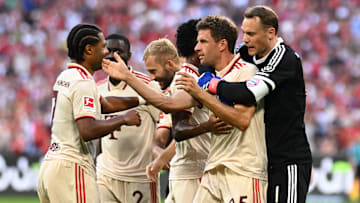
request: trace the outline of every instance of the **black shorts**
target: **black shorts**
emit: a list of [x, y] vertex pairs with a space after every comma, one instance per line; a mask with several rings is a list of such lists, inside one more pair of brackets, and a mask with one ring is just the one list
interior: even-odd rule
[[267, 194], [267, 203], [305, 203], [310, 181], [312, 166], [312, 164], [308, 164], [291, 164], [280, 167], [269, 167], [268, 174], [269, 182]]

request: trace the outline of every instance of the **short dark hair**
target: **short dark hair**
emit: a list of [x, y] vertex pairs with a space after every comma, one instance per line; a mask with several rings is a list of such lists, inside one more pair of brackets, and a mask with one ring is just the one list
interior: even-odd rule
[[232, 22], [229, 18], [222, 16], [214, 15], [210, 15], [203, 18], [198, 22], [197, 27], [198, 32], [199, 30], [210, 29], [211, 33], [211, 35], [214, 39], [217, 42], [222, 39], [226, 39], [228, 43], [228, 50], [232, 53], [234, 53], [234, 49], [238, 35], [238, 29], [233, 21]]
[[100, 28], [95, 25], [89, 24], [79, 24], [72, 28], [67, 38], [68, 56], [72, 59], [78, 61], [84, 61], [83, 55], [85, 47], [88, 44], [94, 45], [98, 43], [100, 40], [98, 34], [102, 32]]
[[176, 39], [176, 44], [178, 51], [179, 56], [184, 57], [189, 57], [195, 54], [195, 50], [194, 50], [197, 43], [197, 31], [196, 26], [200, 19], [192, 19], [182, 24], [177, 28]]
[[246, 18], [260, 17], [259, 18], [264, 28], [268, 28], [271, 27], [275, 28], [275, 34], [277, 34], [278, 30], [278, 17], [277, 15], [270, 7], [262, 5], [256, 5], [258, 6], [251, 7], [245, 10], [244, 15], [245, 19]]
[[110, 34], [110, 35], [106, 37], [106, 40], [114, 39], [119, 40], [125, 41], [124, 42], [126, 45], [129, 51], [130, 51], [131, 47], [129, 39], [124, 35], [123, 35], [119, 33], [113, 33], [115, 34]]

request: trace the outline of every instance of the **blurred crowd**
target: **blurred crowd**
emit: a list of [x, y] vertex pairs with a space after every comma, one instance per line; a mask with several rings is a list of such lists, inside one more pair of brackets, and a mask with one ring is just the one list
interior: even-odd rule
[[[69, 31], [74, 25], [83, 22], [97, 24], [106, 35], [116, 32], [121, 32], [129, 37], [133, 55], [130, 63], [135, 69], [145, 72], [142, 57], [144, 48], [151, 41], [165, 36], [173, 41], [177, 26], [191, 18], [198, 18], [211, 14], [224, 15], [230, 17], [240, 27], [244, 10], [249, 6], [260, 4], [270, 5], [278, 14], [280, 19], [280, 36], [297, 51], [302, 58], [307, 90], [306, 128], [314, 154], [333, 155], [340, 151], [348, 151], [360, 138], [360, 82], [360, 44], [360, 0], [301, 0], [297, 1], [283, 0], [120, 0], [0, 0], [0, 141], [0, 152], [25, 153], [36, 155], [46, 153], [50, 139], [50, 123], [52, 87], [56, 77], [68, 61], [66, 46], [66, 38]], [[106, 76], [99, 71], [94, 78], [99, 79]], [[242, 35], [240, 31], [238, 43], [240, 45]]]

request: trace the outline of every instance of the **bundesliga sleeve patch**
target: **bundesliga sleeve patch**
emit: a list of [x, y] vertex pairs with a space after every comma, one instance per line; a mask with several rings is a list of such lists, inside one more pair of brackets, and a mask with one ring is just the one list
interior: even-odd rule
[[83, 96], [83, 110], [88, 111], [96, 112], [95, 105], [94, 101], [95, 101], [93, 97], [87, 96]]

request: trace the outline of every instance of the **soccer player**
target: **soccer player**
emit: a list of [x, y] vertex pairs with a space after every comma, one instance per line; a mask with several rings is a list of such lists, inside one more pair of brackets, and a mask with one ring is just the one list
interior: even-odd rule
[[103, 61], [104, 71], [116, 78], [124, 80], [131, 86], [148, 102], [159, 108], [166, 113], [172, 112], [172, 124], [176, 134], [176, 128], [180, 129], [179, 131], [186, 135], [202, 134], [201, 135], [181, 142], [176, 142], [176, 151], [175, 156], [170, 165], [170, 193], [174, 195], [173, 198], [175, 202], [191, 202], [199, 184], [207, 159], [210, 138], [208, 132], [212, 129], [206, 129], [204, 124], [209, 118], [207, 109], [200, 106], [189, 94], [184, 91], [178, 91], [173, 81], [175, 73], [180, 71], [187, 72], [196, 78], [198, 77], [197, 68], [192, 65], [188, 64], [181, 66], [175, 46], [168, 39], [159, 39], [150, 43], [145, 50], [144, 55], [144, 61], [152, 79], [156, 79], [162, 88], [171, 83], [170, 88], [170, 96], [159, 94], [142, 84], [139, 80], [132, 76], [125, 66], [120, 57], [116, 56], [118, 63], [115, 63], [108, 60]]
[[[180, 25], [177, 30], [176, 37], [176, 44], [180, 60], [196, 66], [200, 63], [194, 50], [196, 43], [197, 34], [196, 25], [200, 19], [192, 19]], [[150, 180], [156, 181], [158, 172], [164, 167], [166, 168], [169, 164], [170, 160], [172, 159], [175, 154], [175, 140], [173, 140], [167, 148], [159, 154], [156, 158], [152, 163], [148, 165], [147, 170], [147, 175]], [[170, 133], [170, 131], [172, 124], [171, 119], [171, 114], [165, 114], [165, 112], [163, 117], [158, 124], [158, 128], [159, 132], [163, 132], [165, 137], [166, 132]], [[170, 90], [170, 87], [166, 87], [166, 94], [168, 94]]]
[[301, 60], [298, 54], [282, 41], [284, 40], [277, 36], [278, 28], [278, 17], [274, 11], [270, 8], [265, 6], [255, 6], [247, 9], [244, 14], [244, 19], [241, 26], [243, 33], [243, 42], [246, 44], [239, 49], [240, 54], [243, 59], [256, 65], [260, 69], [253, 78], [245, 82], [233, 83], [232, 82], [220, 81], [211, 77], [204, 78], [203, 83], [209, 83], [209, 91], [216, 94], [229, 101], [246, 104], [253, 104], [264, 98], [265, 102], [265, 123], [266, 141], [268, 160], [268, 173], [269, 177], [268, 198], [268, 202], [305, 202], [311, 176], [312, 158], [310, 149], [305, 131], [304, 117], [306, 93]]
[[[186, 88], [187, 84], [178, 80], [178, 85], [182, 85], [185, 90], [191, 89], [190, 94], [194, 96], [223, 120], [236, 126], [229, 134], [219, 135], [212, 135], [210, 150], [208, 161], [200, 187], [193, 202], [262, 202], [266, 201], [267, 180], [267, 161], [265, 143], [265, 128], [263, 120], [264, 113], [261, 101], [257, 106], [247, 106], [230, 103], [220, 100], [226, 104], [221, 103], [218, 99], [202, 90], [196, 83], [191, 76], [181, 73], [180, 74], [191, 80], [192, 88]], [[258, 70], [256, 66], [241, 60], [240, 56], [233, 53], [234, 48], [238, 34], [238, 30], [235, 25], [230, 19], [220, 16], [210, 15], [202, 19], [197, 25], [198, 33], [197, 44], [194, 50], [199, 54], [200, 62], [204, 65], [211, 66], [215, 68], [216, 75], [227, 81], [244, 81], [250, 79]], [[237, 121], [237, 125], [233, 124]]]
[[[142, 122], [140, 126], [125, 126], [116, 130], [107, 136], [101, 139], [101, 146], [102, 152], [97, 159], [97, 182], [100, 194], [101, 202], [147, 202], [156, 203], [160, 202], [160, 191], [159, 184], [154, 183], [147, 179], [146, 174], [146, 165], [150, 163], [153, 159], [152, 148], [157, 123], [159, 119], [160, 110], [151, 105], [140, 105], [134, 109], [139, 113]], [[160, 88], [157, 82], [151, 81], [149, 76], [135, 70], [127, 64], [131, 56], [129, 39], [122, 35], [117, 33], [109, 35], [106, 39], [106, 46], [109, 52], [107, 59], [114, 61], [114, 53], [118, 53], [125, 63], [131, 73], [149, 87], [160, 93]], [[99, 91], [102, 96], [125, 96], [138, 97], [138, 95], [126, 82], [118, 80], [112, 77], [108, 77], [98, 83], [98, 87]], [[118, 112], [104, 115], [106, 119], [114, 117], [125, 112]], [[145, 101], [141, 103], [145, 104]]]
[[94, 72], [100, 69], [102, 60], [108, 52], [105, 46], [105, 41], [103, 33], [97, 26], [88, 24], [80, 24], [73, 27], [67, 38], [68, 55], [73, 62], [68, 64], [68, 68], [59, 75], [53, 87], [54, 94], [52, 114], [51, 143], [48, 151], [41, 166], [38, 182], [38, 194], [41, 202], [45, 203], [48, 202], [54, 203], [59, 202], [90, 202], [99, 203], [98, 189], [96, 184], [95, 167], [90, 146], [92, 140], [99, 138], [108, 134], [124, 125], [140, 125], [140, 117], [136, 111], [129, 111], [125, 115], [121, 115], [105, 121], [100, 120], [101, 113], [109, 113], [133, 107], [138, 105], [139, 101], [137, 97], [122, 98], [116, 97], [100, 97], [97, 90], [95, 82], [92, 76]]

